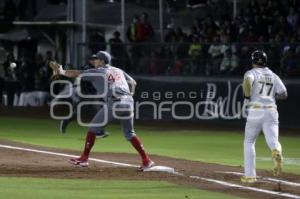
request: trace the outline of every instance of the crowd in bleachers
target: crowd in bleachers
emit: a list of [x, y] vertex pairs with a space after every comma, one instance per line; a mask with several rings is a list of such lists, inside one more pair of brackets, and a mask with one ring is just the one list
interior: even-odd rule
[[[53, 56], [51, 52], [52, 51], [48, 51], [45, 56], [38, 54], [35, 60], [28, 59], [28, 56], [23, 55], [17, 60], [12, 53], [8, 53], [7, 57], [3, 64], [3, 68], [4, 74], [0, 79], [0, 93], [1, 95], [0, 104], [2, 103], [9, 106], [16, 105], [14, 106], [33, 105], [42, 105], [46, 103], [49, 91], [50, 83], [51, 80], [50, 77], [52, 73], [48, 66], [49, 61], [53, 60]], [[3, 97], [2, 93], [6, 93]]]
[[[114, 32], [111, 38], [106, 41], [104, 35], [99, 33], [91, 34], [89, 47], [92, 53], [101, 50], [107, 50], [113, 55], [113, 64], [124, 69], [129, 73], [146, 75], [213, 76], [223, 77], [234, 76], [242, 77], [245, 71], [251, 67], [250, 55], [253, 50], [259, 48], [264, 50], [268, 56], [268, 66], [281, 76], [288, 77], [300, 77], [300, 1], [294, 0], [268, 0], [262, 1], [250, 0], [247, 4], [238, 8], [237, 16], [233, 19], [231, 10], [214, 14], [209, 14], [205, 17], [193, 19], [193, 26], [180, 26], [170, 23], [164, 31], [163, 42], [156, 42], [157, 33], [154, 29], [147, 13], [140, 13], [134, 17], [127, 28], [126, 41], [122, 40], [118, 31]], [[48, 93], [51, 73], [48, 67], [48, 62], [54, 58], [50, 51], [44, 55], [38, 54], [35, 60], [22, 55], [17, 61], [9, 51], [3, 66], [4, 75], [0, 79], [0, 94], [5, 91], [5, 99], [0, 97], [0, 102], [5, 100], [7, 105], [23, 105], [27, 103], [46, 103], [43, 101], [34, 100], [34, 95], [31, 102], [23, 102], [24, 95], [28, 95], [34, 91], [39, 91], [35, 95], [43, 95], [45, 101], [47, 96], [42, 93]], [[226, 4], [218, 4], [208, 0], [204, 2], [208, 10], [225, 10]], [[18, 63], [16, 68], [11, 67], [12, 62]]]
[[164, 38], [165, 44], [161, 46], [152, 46], [152, 52], [150, 56], [142, 51], [138, 51], [136, 55], [139, 59], [136, 63], [142, 62], [137, 64], [138, 72], [156, 75], [160, 74], [187, 75], [241, 75], [250, 67], [249, 58], [252, 51], [257, 48], [261, 48], [267, 52], [269, 59], [269, 67], [284, 76], [299, 76], [300, 72], [300, 64], [299, 60], [300, 50], [300, 20], [299, 16], [300, 2], [295, 0], [272, 0], [260, 1], [252, 0], [245, 6], [240, 8], [238, 16], [233, 20], [231, 11], [226, 14], [220, 15], [209, 15], [202, 19], [195, 19], [193, 25], [189, 31], [183, 31], [183, 27], [177, 27], [173, 23], [168, 27]]

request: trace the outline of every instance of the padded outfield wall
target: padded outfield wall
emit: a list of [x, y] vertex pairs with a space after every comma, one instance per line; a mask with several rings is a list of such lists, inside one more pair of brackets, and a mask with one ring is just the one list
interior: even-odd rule
[[[135, 94], [136, 106], [136, 118], [143, 120], [181, 120], [189, 120], [194, 122], [219, 123], [227, 123], [236, 124], [245, 121], [242, 110], [243, 95], [242, 92], [242, 79], [238, 78], [212, 78], [190, 77], [149, 77], [137, 76], [136, 79], [138, 83]], [[286, 84], [289, 96], [287, 100], [277, 102], [280, 118], [280, 125], [283, 127], [290, 127], [294, 128], [300, 127], [300, 110], [298, 105], [300, 102], [300, 81], [294, 80], [284, 80], [285, 85]]]
[[[243, 98], [242, 94], [241, 79], [191, 77], [154, 77], [134, 76], [138, 84], [136, 88], [135, 97], [135, 112], [136, 122], [150, 121], [153, 123], [166, 121], [170, 124], [184, 125], [188, 124], [195, 125], [206, 125], [214, 127], [233, 127], [244, 128], [245, 118], [243, 117], [242, 106]], [[300, 110], [298, 106], [300, 99], [299, 90], [300, 92], [300, 80], [283, 80], [287, 87], [289, 96], [287, 100], [282, 101], [278, 101], [279, 118], [281, 127], [288, 128], [300, 128]], [[50, 107], [0, 107], [0, 116], [19, 117], [50, 118]], [[88, 121], [95, 112], [94, 107], [84, 106], [82, 113], [83, 120]], [[61, 115], [68, 115], [68, 107], [57, 107], [54, 114]]]

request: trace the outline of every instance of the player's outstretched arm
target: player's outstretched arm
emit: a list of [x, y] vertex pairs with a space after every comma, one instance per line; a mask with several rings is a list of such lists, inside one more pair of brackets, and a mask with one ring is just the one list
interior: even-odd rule
[[74, 78], [78, 77], [81, 73], [81, 71], [77, 70], [64, 70], [61, 65], [54, 61], [52, 61], [49, 63], [49, 67], [53, 70], [53, 76], [62, 75], [70, 78]]
[[60, 74], [70, 78], [74, 78], [78, 77], [81, 73], [81, 71], [77, 70], [64, 70], [64, 73], [63, 71], [64, 74]]

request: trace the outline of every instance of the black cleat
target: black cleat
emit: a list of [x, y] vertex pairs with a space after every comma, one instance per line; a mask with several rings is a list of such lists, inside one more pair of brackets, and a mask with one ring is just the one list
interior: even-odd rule
[[64, 134], [65, 132], [66, 134], [66, 131], [67, 127], [72, 120], [68, 119], [66, 120], [61, 120], [60, 123], [60, 129], [59, 127], [60, 132]]

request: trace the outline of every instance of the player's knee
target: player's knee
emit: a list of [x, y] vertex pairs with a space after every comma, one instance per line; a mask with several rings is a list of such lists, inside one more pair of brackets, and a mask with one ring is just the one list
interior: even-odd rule
[[96, 134], [100, 134], [104, 133], [104, 130], [102, 128], [91, 127], [88, 129], [88, 133], [89, 132]]
[[247, 138], [245, 138], [244, 141], [244, 145], [254, 144], [255, 142], [255, 140]]
[[137, 135], [132, 131], [124, 131], [124, 136], [127, 141], [129, 141], [135, 136]]

